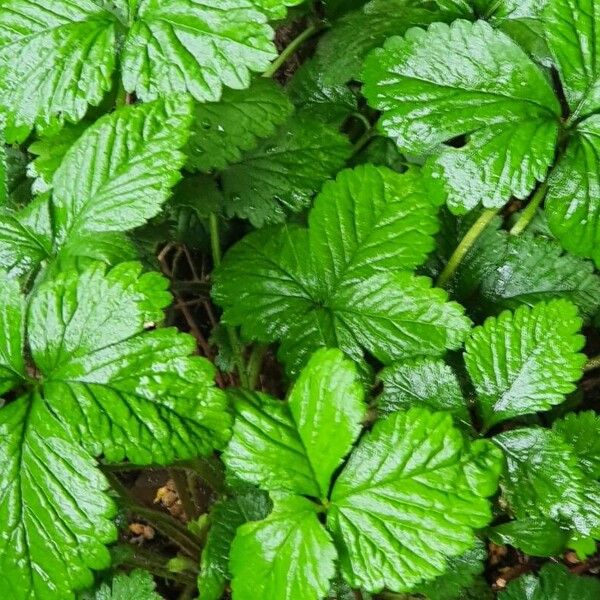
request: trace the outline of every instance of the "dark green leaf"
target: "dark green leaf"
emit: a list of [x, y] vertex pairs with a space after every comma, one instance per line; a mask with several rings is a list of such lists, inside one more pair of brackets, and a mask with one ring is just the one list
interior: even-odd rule
[[567, 415], [562, 419], [557, 421], [553, 424], [553, 430], [560, 434], [567, 443], [572, 446], [581, 468], [585, 474], [595, 479], [600, 478], [600, 418], [594, 411], [588, 411], [575, 414], [571, 413]]

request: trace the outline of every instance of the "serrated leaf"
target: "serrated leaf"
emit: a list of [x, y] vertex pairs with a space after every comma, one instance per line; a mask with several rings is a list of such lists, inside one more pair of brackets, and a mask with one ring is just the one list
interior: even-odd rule
[[303, 4], [307, 0], [251, 0], [258, 8], [272, 20], [278, 19], [282, 19], [286, 16], [288, 8]]
[[600, 151], [600, 115], [593, 115], [578, 125], [563, 156], [552, 172], [545, 204], [547, 218], [551, 231], [559, 240], [564, 248], [577, 255], [594, 259], [596, 266], [600, 265], [600, 228], [598, 224], [600, 217], [600, 204], [598, 192], [600, 185], [600, 169], [598, 165], [598, 155]]
[[0, 105], [4, 107], [7, 118], [5, 134], [8, 142], [24, 141], [35, 124], [40, 127], [67, 120], [75, 123], [83, 118], [89, 105], [98, 105], [107, 91], [112, 87], [112, 73], [115, 67], [117, 19], [101, 3], [90, 0], [49, 0], [42, 2], [34, 0], [6, 0], [0, 12]]
[[0, 409], [0, 466], [3, 476], [0, 486], [0, 568], [3, 575], [0, 579], [0, 595], [16, 600], [75, 600], [74, 590], [80, 590], [93, 584], [91, 569], [106, 569], [110, 564], [110, 556], [105, 544], [115, 541], [117, 533], [111, 521], [117, 510], [106, 493], [108, 484], [103, 475], [97, 470], [91, 457], [76, 444], [39, 395], [35, 394], [18, 399]]
[[240, 527], [232, 545], [230, 567], [233, 574], [232, 587], [235, 600], [254, 600], [258, 597], [282, 600], [319, 600], [329, 591], [329, 582], [335, 574], [336, 551], [329, 535], [317, 518], [317, 506], [306, 499], [278, 493], [273, 495], [274, 509], [267, 519]]
[[458, 429], [453, 427], [450, 415], [443, 413], [431, 413], [422, 409], [412, 409], [406, 412], [396, 413], [377, 423], [371, 432], [364, 437], [335, 483], [327, 520], [340, 554], [340, 564], [343, 575], [354, 586], [361, 586], [370, 591], [379, 591], [384, 587], [397, 591], [407, 591], [424, 580], [442, 574], [446, 567], [446, 559], [460, 555], [475, 544], [474, 530], [487, 524], [491, 518], [490, 506], [486, 498], [494, 493], [500, 468], [500, 455], [489, 442], [483, 440], [469, 444]]
[[579, 413], [570, 413], [563, 418], [554, 422], [553, 428], [572, 448], [577, 458], [580, 467], [586, 475], [595, 479], [600, 478], [600, 419], [593, 410]]
[[28, 337], [33, 359], [44, 380], [43, 395], [73, 436], [94, 455], [104, 454], [108, 461], [120, 461], [126, 458], [137, 464], [167, 463], [208, 453], [227, 442], [229, 421], [224, 395], [213, 387], [214, 369], [205, 359], [192, 356], [196, 344], [192, 337], [167, 328], [144, 333], [146, 327], [162, 319], [162, 308], [170, 302], [165, 280], [156, 273], [141, 274], [141, 264], [125, 262], [105, 273], [106, 267], [96, 263], [80, 274], [74, 271], [65, 271], [39, 287], [33, 298], [28, 315]]
[[26, 375], [26, 369], [24, 357], [25, 331], [25, 317], [26, 305], [17, 281], [8, 277], [6, 273], [0, 271], [0, 395], [14, 388], [17, 384], [22, 382]]
[[575, 575], [570, 573], [564, 565], [548, 563], [542, 567], [538, 577], [531, 574], [526, 574], [509, 583], [506, 589], [498, 595], [499, 600], [594, 600], [600, 596], [600, 583], [596, 578]]
[[[236, 415], [233, 437], [224, 455], [226, 465], [244, 479], [258, 485], [267, 490], [280, 490], [322, 498], [327, 496], [332, 475], [350, 449], [360, 432], [365, 410], [363, 389], [359, 382], [355, 366], [338, 350], [320, 350], [313, 355], [293, 386], [287, 405], [264, 395], [238, 392], [233, 397]], [[331, 435], [332, 424], [336, 430], [336, 436]]]
[[186, 157], [178, 150], [186, 144], [192, 106], [185, 98], [176, 97], [138, 106], [127, 106], [101, 118], [80, 137], [67, 153], [53, 179], [54, 192], [53, 196], [55, 225], [59, 239], [86, 232], [123, 231], [141, 225], [148, 219], [158, 213], [170, 190], [180, 178], [179, 170]]
[[228, 215], [246, 218], [256, 227], [284, 221], [288, 212], [295, 213], [307, 207], [313, 195], [320, 189], [324, 182], [335, 174], [344, 164], [351, 153], [351, 146], [347, 138], [334, 128], [309, 113], [305, 112], [296, 114], [270, 138], [265, 140], [255, 149], [244, 155], [240, 161], [229, 166], [221, 175], [225, 199], [225, 208]]
[[509, 544], [532, 556], [542, 556], [546, 557], [558, 555], [564, 550], [568, 540], [568, 531], [563, 530], [559, 525], [551, 520], [539, 517], [534, 517], [515, 520], [496, 526], [488, 531], [489, 538], [496, 544]]
[[432, 235], [437, 227], [435, 217], [437, 209], [429, 200], [414, 173], [401, 175], [384, 168], [363, 166], [340, 174], [335, 183], [328, 184], [316, 201], [310, 216], [308, 230], [291, 226], [253, 233], [245, 238], [228, 253], [216, 277], [213, 296], [225, 308], [224, 319], [231, 325], [241, 325], [245, 337], [267, 342], [284, 340], [280, 353], [290, 372], [296, 372], [314, 350], [320, 347], [338, 347], [357, 360], [361, 360], [364, 349], [385, 363], [421, 355], [440, 356], [446, 349], [460, 346], [470, 325], [457, 305], [446, 302], [447, 296], [442, 290], [431, 288], [431, 282], [401, 270], [415, 267], [432, 247]]
[[187, 147], [188, 159], [187, 166], [192, 169], [206, 172], [216, 169], [224, 169], [228, 164], [241, 160], [243, 151], [255, 149], [259, 139], [268, 137], [275, 133], [277, 126], [283, 123], [291, 115], [293, 108], [291, 103], [281, 88], [270, 80], [259, 78], [246, 90], [225, 90], [220, 100], [212, 103], [200, 103], [195, 105], [190, 139]]
[[415, 359], [417, 360], [393, 364], [382, 371], [379, 376], [384, 385], [383, 391], [378, 398], [377, 406], [381, 412], [385, 414], [415, 407], [421, 407], [436, 411], [447, 411], [451, 412], [457, 424], [471, 429], [470, 417], [467, 403], [464, 398], [457, 378], [452, 369], [441, 360], [431, 359]]
[[[525, 199], [538, 181], [542, 181], [554, 159], [560, 113], [560, 106], [545, 76], [524, 52], [504, 34], [494, 30], [485, 22], [455, 21], [450, 27], [436, 22], [427, 31], [412, 29], [403, 37], [390, 38], [382, 49], [374, 51], [367, 59], [363, 73], [364, 93], [372, 107], [384, 111], [380, 126], [396, 141], [403, 152], [414, 155], [434, 154], [427, 164], [432, 178], [438, 179], [447, 196], [448, 206], [457, 213], [465, 212], [480, 204], [489, 207], [502, 207], [512, 195]], [[439, 144], [467, 134], [467, 142], [461, 149]]]
[[580, 352], [586, 340], [578, 334], [582, 323], [575, 306], [566, 301], [558, 300], [539, 304], [531, 308], [522, 306], [513, 313], [506, 311], [496, 318], [488, 318], [483, 326], [474, 329], [466, 343], [465, 363], [477, 393], [477, 404], [486, 429], [506, 419], [549, 409], [553, 406], [564, 401], [565, 395], [575, 390], [574, 383], [581, 377], [586, 358]]
[[218, 101], [224, 86], [242, 90], [250, 85], [251, 72], [263, 72], [277, 55], [272, 41], [273, 31], [266, 22], [266, 17], [248, 0], [171, 0], [165, 3], [158, 0], [141, 0], [137, 6], [136, 20], [128, 33], [122, 52], [122, 76], [125, 89], [146, 101], [177, 92], [188, 92], [199, 101]]
[[128, 574], [121, 573], [117, 573], [113, 578], [110, 584], [104, 583], [93, 594], [86, 595], [85, 600], [162, 600], [162, 597], [155, 591], [156, 585], [152, 576], [149, 572], [139, 569], [137, 569]]

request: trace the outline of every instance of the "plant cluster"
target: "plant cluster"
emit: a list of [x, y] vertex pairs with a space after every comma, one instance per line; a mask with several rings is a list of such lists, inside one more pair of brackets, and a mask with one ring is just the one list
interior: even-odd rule
[[[600, 7], [586, 0], [0, 0], [0, 490], [0, 597], [12, 600], [158, 600], [162, 598], [264, 600], [592, 600], [600, 598], [597, 543], [600, 539], [600, 413], [596, 410], [600, 337]], [[135, 492], [138, 480], [152, 474], [168, 475], [179, 513], [153, 508]], [[492, 552], [503, 551], [509, 582], [494, 577]], [[143, 533], [139, 548], [131, 542], [132, 522]]]

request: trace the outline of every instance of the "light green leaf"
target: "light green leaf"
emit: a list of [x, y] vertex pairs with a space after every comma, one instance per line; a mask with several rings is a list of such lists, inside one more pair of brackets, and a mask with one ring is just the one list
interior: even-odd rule
[[564, 248], [577, 255], [594, 259], [596, 266], [600, 265], [600, 227], [598, 223], [600, 219], [600, 168], [598, 164], [598, 155], [600, 151], [600, 115], [593, 115], [578, 125], [563, 156], [553, 171], [549, 181], [549, 189], [545, 204], [548, 223], [553, 234], [557, 237]]
[[596, 578], [575, 575], [570, 573], [564, 565], [548, 563], [542, 567], [538, 577], [531, 574], [526, 574], [509, 583], [506, 589], [499, 594], [498, 600], [596, 600], [600, 595], [600, 583]]
[[481, 440], [470, 445], [458, 429], [454, 428], [449, 414], [428, 412], [422, 409], [412, 409], [406, 412], [396, 413], [377, 423], [371, 432], [364, 437], [335, 483], [327, 521], [340, 552], [340, 564], [344, 577], [354, 586], [361, 586], [370, 591], [379, 591], [384, 587], [396, 591], [407, 591], [424, 580], [432, 578], [445, 572], [446, 559], [457, 556], [471, 548], [475, 542], [474, 530], [484, 526], [491, 520], [490, 505], [486, 498], [495, 492], [501, 463], [499, 453], [489, 442]]
[[509, 544], [529, 555], [546, 557], [560, 555], [567, 544], [568, 538], [568, 531], [563, 530], [559, 525], [551, 520], [539, 517], [534, 517], [515, 520], [496, 526], [487, 532], [490, 538], [495, 544]]
[[67, 153], [53, 180], [54, 191], [55, 223], [60, 240], [86, 232], [123, 231], [141, 225], [148, 219], [158, 213], [170, 190], [180, 178], [179, 170], [186, 158], [180, 150], [186, 143], [191, 115], [191, 104], [183, 97], [174, 97], [138, 106], [128, 106], [102, 118], [86, 131]]
[[351, 153], [351, 146], [347, 138], [334, 128], [309, 113], [296, 113], [274, 136], [263, 141], [259, 147], [244, 155], [240, 161], [230, 166], [221, 174], [227, 215], [247, 218], [256, 227], [284, 221], [288, 212], [295, 213], [307, 207], [312, 197], [321, 187], [325, 181], [331, 177], [341, 168]]
[[0, 395], [12, 389], [26, 377], [26, 370], [24, 354], [25, 332], [25, 316], [26, 306], [25, 299], [21, 294], [20, 287], [17, 281], [8, 277], [6, 273], [0, 271]]
[[116, 541], [117, 533], [112, 521], [117, 509], [106, 493], [108, 484], [103, 475], [97, 470], [91, 457], [76, 444], [39, 395], [35, 394], [15, 401], [0, 409], [0, 469], [3, 474], [0, 489], [0, 594], [12, 600], [75, 600], [74, 590], [80, 590], [93, 584], [91, 569], [106, 569], [110, 564], [110, 555], [104, 544]]
[[266, 17], [256, 9], [251, 0], [141, 0], [136, 10], [136, 20], [128, 33], [122, 52], [122, 76], [125, 89], [146, 102], [168, 94], [188, 92], [199, 101], [218, 101], [224, 86], [237, 89], [248, 88], [252, 72], [263, 72], [277, 55], [272, 40], [274, 33], [266, 22]]
[[321, 600], [329, 590], [329, 582], [335, 574], [336, 551], [329, 535], [317, 518], [317, 506], [306, 499], [282, 494], [273, 494], [274, 510], [266, 520], [244, 525], [239, 529], [232, 545], [230, 567], [233, 574], [232, 587], [235, 600], [254, 600], [258, 598], [278, 600]]
[[121, 461], [127, 458], [136, 464], [169, 463], [175, 460], [192, 458], [223, 446], [228, 438], [229, 418], [223, 393], [213, 387], [214, 368], [208, 361], [192, 355], [196, 347], [194, 339], [173, 329], [143, 330], [162, 319], [162, 309], [170, 300], [166, 281], [156, 273], [141, 274], [141, 264], [123, 263], [106, 273], [105, 266], [96, 263], [80, 274], [74, 271], [66, 271], [39, 287], [32, 301], [28, 317], [29, 343], [33, 359], [43, 378], [43, 391], [48, 403], [75, 438], [94, 455], [104, 454], [108, 461]]
[[[363, 389], [359, 382], [355, 366], [337, 350], [320, 350], [314, 354], [292, 388], [287, 405], [264, 395], [238, 392], [233, 398], [237, 416], [233, 436], [225, 453], [226, 464], [243, 479], [258, 484], [265, 490], [282, 490], [322, 498], [327, 496], [332, 475], [350, 449], [360, 432], [365, 410]], [[331, 436], [331, 427], [335, 427], [336, 435]]]
[[112, 88], [112, 74], [115, 64], [117, 19], [101, 3], [90, 0], [5, 0], [0, 15], [0, 107], [4, 107], [7, 118], [5, 134], [8, 142], [24, 141], [34, 126], [43, 127], [66, 120], [76, 122], [83, 118], [89, 105], [98, 105], [107, 91]]
[[297, 6], [302, 4], [307, 0], [252, 0], [253, 3], [265, 14], [272, 20], [279, 19], [283, 19], [287, 13], [287, 8]]
[[259, 78], [246, 90], [225, 90], [219, 102], [209, 103], [199, 103], [194, 106], [194, 118], [187, 150], [189, 156], [187, 166], [192, 169], [207, 172], [213, 169], [222, 169], [231, 163], [238, 161], [242, 158], [242, 152], [254, 149], [259, 139], [268, 137], [275, 133], [277, 126], [283, 123], [290, 115], [293, 109], [291, 103], [281, 88], [270, 80]]
[[[485, 22], [456, 21], [449, 27], [437, 22], [427, 30], [411, 29], [404, 38], [390, 38], [383, 49], [375, 50], [367, 59], [363, 74], [365, 96], [373, 107], [383, 111], [381, 126], [396, 141], [403, 152], [414, 155], [433, 155], [428, 164], [431, 176], [439, 181], [451, 210], [461, 213], [481, 204], [487, 207], [501, 207], [512, 195], [525, 199], [538, 181], [542, 181], [554, 159], [560, 113], [560, 106], [545, 76], [524, 52], [504, 34], [494, 30]], [[462, 135], [467, 135], [466, 145], [460, 149], [440, 144]]]
[[554, 422], [553, 428], [572, 448], [578, 460], [579, 465], [586, 475], [595, 479], [600, 479], [600, 418], [593, 410], [584, 412], [567, 414], [564, 418]]
[[550, 302], [538, 304], [531, 308], [522, 306], [513, 313], [505, 311], [499, 317], [487, 319], [483, 326], [474, 329], [466, 344], [465, 363], [477, 393], [477, 403], [486, 429], [506, 419], [545, 410], [564, 401], [565, 395], [576, 389], [574, 383], [581, 377], [586, 358], [580, 352], [586, 339], [578, 333], [582, 324], [575, 306], [563, 299]]
[[380, 378], [383, 382], [384, 388], [378, 399], [378, 409], [385, 414], [415, 407], [421, 407], [436, 411], [447, 411], [451, 412], [457, 424], [471, 429], [470, 417], [467, 403], [464, 398], [457, 378], [452, 369], [441, 360], [431, 359], [415, 359], [417, 360], [394, 364], [384, 369], [380, 374]]
[[139, 569], [137, 569], [128, 574], [118, 573], [114, 576], [110, 585], [105, 583], [102, 584], [99, 589], [85, 598], [91, 600], [162, 600], [162, 597], [155, 591], [156, 585], [152, 576], [149, 572]]

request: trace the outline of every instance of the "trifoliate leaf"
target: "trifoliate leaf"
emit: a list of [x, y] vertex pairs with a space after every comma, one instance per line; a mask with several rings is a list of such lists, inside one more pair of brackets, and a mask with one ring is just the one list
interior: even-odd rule
[[193, 170], [208, 171], [215, 169], [222, 169], [231, 163], [238, 161], [242, 158], [242, 152], [254, 149], [259, 139], [268, 137], [275, 133], [277, 126], [283, 123], [290, 115], [293, 109], [291, 103], [281, 88], [268, 79], [256, 79], [248, 90], [225, 90], [219, 102], [196, 104], [194, 108], [194, 118], [187, 150], [189, 156], [187, 166]]
[[122, 76], [125, 89], [145, 101], [176, 92], [188, 92], [200, 101], [218, 101], [224, 86], [242, 90], [250, 85], [251, 72], [263, 72], [277, 55], [272, 41], [273, 31], [266, 22], [266, 18], [249, 0], [171, 0], [167, 2], [159, 0], [141, 0], [136, 10], [136, 19], [127, 36], [122, 54]]
[[0, 409], [0, 468], [3, 474], [0, 490], [0, 591], [2, 597], [18, 600], [75, 600], [73, 590], [80, 590], [93, 584], [91, 569], [106, 569], [110, 564], [110, 556], [105, 544], [115, 541], [117, 532], [111, 521], [117, 510], [106, 493], [109, 484], [96, 468], [92, 459], [71, 437], [40, 396], [34, 394], [19, 399]]
[[259, 147], [245, 154], [239, 162], [233, 164], [221, 174], [227, 214], [249, 219], [254, 226], [260, 227], [265, 224], [283, 222], [288, 212], [298, 212], [308, 206], [313, 195], [320, 189], [324, 182], [335, 174], [344, 164], [351, 153], [351, 146], [347, 138], [336, 129], [307, 112], [295, 114], [273, 137], [263, 141]]
[[327, 521], [340, 552], [340, 564], [343, 575], [354, 586], [361, 586], [370, 591], [378, 591], [385, 587], [395, 591], [407, 591], [424, 580], [432, 578], [445, 572], [447, 558], [455, 557], [472, 548], [475, 542], [474, 529], [485, 526], [491, 519], [490, 505], [486, 498], [494, 493], [501, 464], [500, 454], [489, 442], [481, 440], [470, 445], [453, 425], [448, 413], [431, 413], [422, 409], [412, 409], [406, 412], [396, 413], [377, 423], [371, 432], [364, 437], [337, 480], [333, 489]]
[[5, 135], [8, 142], [24, 141], [34, 126], [42, 127], [65, 120], [76, 122], [83, 118], [89, 105], [98, 105], [107, 91], [112, 87], [112, 72], [115, 66], [115, 56], [117, 21], [114, 15], [103, 7], [103, 3], [90, 0], [49, 0], [42, 2], [35, 0], [8, 0], [3, 3], [0, 17], [0, 108], [4, 108], [7, 118]]
[[108, 461], [120, 461], [126, 458], [137, 464], [159, 463], [164, 464], [205, 454], [224, 444], [228, 438], [229, 419], [223, 393], [213, 387], [214, 367], [206, 360], [191, 355], [196, 347], [193, 337], [168, 329], [144, 332], [145, 328], [162, 319], [162, 309], [170, 300], [165, 280], [156, 273], [140, 274], [142, 266], [137, 263], [124, 263], [105, 273], [105, 265], [95, 264], [82, 273], [66, 271], [39, 287], [32, 301], [28, 317], [28, 337], [33, 359], [43, 378], [43, 393], [48, 403], [75, 438], [94, 455], [104, 454]]
[[595, 479], [600, 478], [600, 419], [593, 410], [579, 413], [571, 413], [553, 424], [553, 430], [560, 434], [563, 438], [572, 448], [577, 458], [580, 467], [586, 475]]
[[127, 106], [101, 118], [80, 137], [67, 153], [53, 180], [54, 191], [55, 223], [60, 240], [85, 232], [122, 231], [141, 225], [148, 219], [157, 214], [163, 202], [167, 199], [171, 187], [180, 179], [179, 169], [183, 164], [186, 156], [178, 150], [187, 142], [187, 130], [191, 116], [191, 104], [183, 97], [174, 97], [138, 106]]
[[[383, 49], [375, 50], [366, 61], [363, 75], [365, 96], [373, 107], [383, 111], [381, 126], [396, 141], [403, 152], [413, 155], [433, 154], [428, 167], [432, 177], [439, 180], [448, 197], [447, 202], [452, 211], [462, 213], [482, 203], [485, 207], [501, 207], [513, 195], [519, 198], [527, 197], [538, 181], [542, 181], [554, 159], [560, 113], [559, 103], [543, 73], [519, 47], [503, 33], [494, 30], [485, 22], [456, 21], [450, 27], [436, 22], [429, 30], [411, 29], [404, 38], [390, 38]], [[465, 147], [459, 148], [439, 145], [465, 134], [469, 136]]]
[[[338, 350], [320, 350], [314, 354], [292, 388], [287, 405], [260, 394], [238, 393], [233, 397], [237, 416], [233, 435], [225, 454], [226, 465], [242, 478], [257, 484], [267, 490], [282, 490], [322, 498], [327, 496], [332, 475], [350, 449], [361, 430], [361, 424], [366, 408], [363, 402], [364, 392], [359, 382], [355, 366]], [[331, 435], [331, 426], [335, 426], [336, 436]]]
[[463, 397], [457, 377], [450, 367], [441, 360], [431, 359], [415, 359], [417, 360], [398, 363], [386, 368], [379, 374], [385, 388], [378, 399], [378, 409], [385, 414], [415, 407], [421, 407], [436, 411], [451, 411], [457, 425], [471, 427], [468, 405]]
[[582, 323], [575, 306], [563, 299], [540, 304], [531, 308], [522, 306], [513, 313], [506, 311], [496, 318], [488, 318], [483, 326], [475, 328], [466, 343], [465, 363], [477, 393], [477, 404], [486, 429], [506, 419], [549, 409], [554, 405], [562, 403], [566, 395], [575, 389], [574, 383], [582, 376], [585, 356], [579, 353], [585, 342], [584, 337], [578, 334]]
[[274, 509], [267, 519], [240, 527], [232, 545], [230, 567], [233, 574], [232, 587], [235, 600], [254, 600], [258, 598], [271, 598], [281, 600], [321, 600], [329, 589], [329, 582], [335, 574], [336, 551], [329, 535], [317, 518], [317, 505], [303, 498], [273, 493]]
[[25, 310], [26, 308], [24, 299], [21, 295], [19, 284], [16, 280], [8, 278], [7, 274], [1, 271], [0, 273], [0, 394], [11, 389], [25, 378], [26, 371], [23, 353], [24, 349]]
[[[600, 219], [600, 201], [597, 191], [600, 185], [600, 171], [597, 158], [600, 148], [600, 115], [593, 115], [578, 125], [562, 158], [552, 172], [549, 182], [549, 188], [545, 204], [548, 221], [551, 231], [559, 240], [564, 248], [579, 256], [593, 258], [597, 266], [600, 265], [600, 227], [598, 223]], [[598, 91], [600, 103], [600, 86]]]
[[600, 72], [597, 65], [598, 59], [598, 45], [600, 45], [600, 16], [594, 0], [578, 0], [577, 2], [561, 0], [547, 0], [544, 14], [545, 28], [548, 44], [554, 57], [568, 105], [572, 113], [572, 119], [584, 117], [600, 108]]
[[86, 596], [86, 600], [162, 600], [162, 597], [155, 590], [156, 586], [152, 575], [148, 572], [140, 569], [136, 569], [129, 574], [117, 573], [113, 578], [110, 584], [104, 583], [100, 587], [93, 595]]
[[526, 574], [510, 582], [505, 590], [500, 592], [498, 600], [596, 600], [600, 595], [600, 583], [596, 578], [575, 575], [570, 573], [564, 565], [548, 563], [540, 570], [539, 577], [531, 574]]
[[318, 347], [338, 347], [357, 360], [361, 360], [364, 349], [384, 363], [425, 355], [439, 356], [448, 348], [459, 348], [470, 325], [457, 305], [446, 302], [447, 295], [440, 289], [432, 289], [429, 279], [416, 277], [403, 270], [414, 268], [433, 246], [432, 235], [436, 228], [436, 207], [430, 202], [415, 173], [401, 175], [384, 168], [363, 166], [339, 174], [336, 182], [328, 184], [318, 198], [309, 218], [309, 230], [289, 227], [253, 233], [245, 238], [228, 253], [216, 277], [213, 297], [225, 308], [224, 319], [231, 325], [241, 325], [245, 338], [269, 342], [284, 340], [280, 354], [290, 372], [296, 372]]
[[546, 557], [559, 555], [564, 549], [568, 541], [568, 531], [563, 530], [558, 524], [550, 520], [538, 517], [515, 520], [496, 526], [488, 531], [489, 538], [496, 544], [509, 544], [532, 556], [542, 556]]

